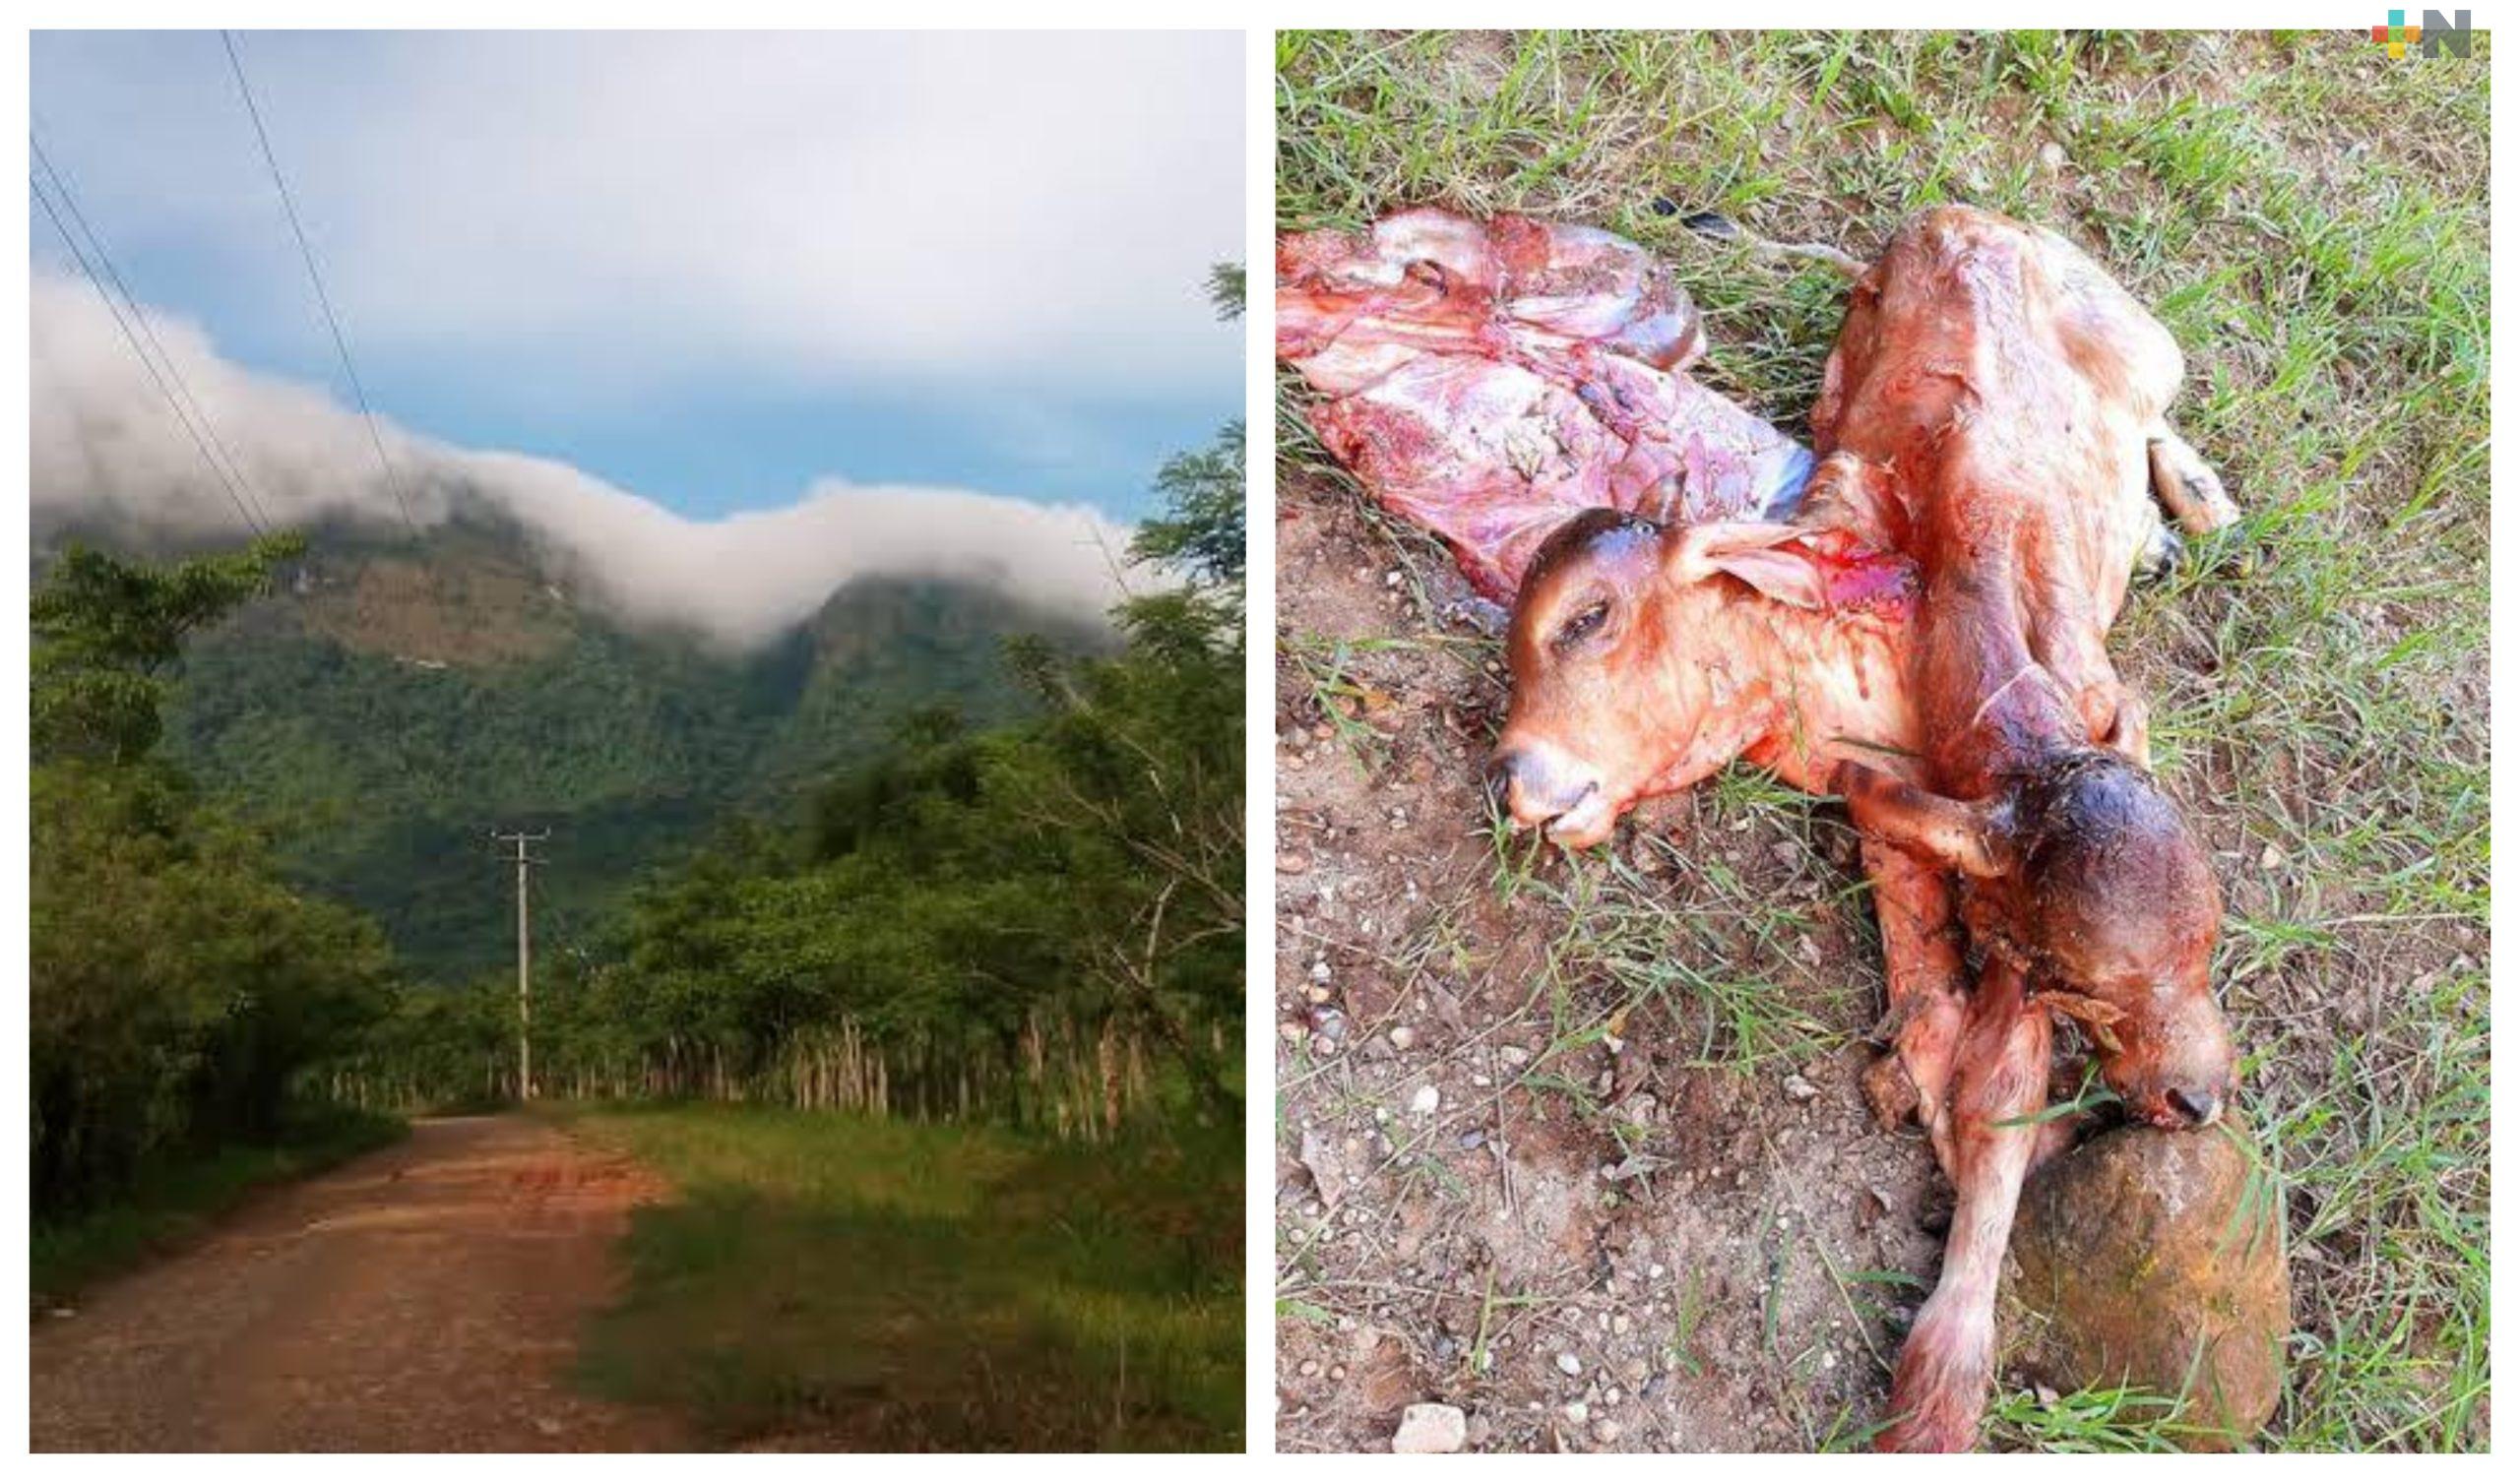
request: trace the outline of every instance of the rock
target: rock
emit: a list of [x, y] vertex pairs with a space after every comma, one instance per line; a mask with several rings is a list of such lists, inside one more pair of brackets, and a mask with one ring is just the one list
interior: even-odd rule
[[1394, 1049], [1404, 1051], [1411, 1049], [1415, 1043], [1416, 1033], [1413, 1028], [1407, 1025], [1399, 1025], [1393, 1027], [1388, 1033], [1389, 1040]]
[[2281, 1393], [2285, 1340], [2292, 1329], [2282, 1214], [2255, 1174], [2245, 1129], [2226, 1125], [2189, 1133], [2129, 1126], [2109, 1133], [2046, 1166], [2026, 1186], [2010, 1246], [1999, 1325], [2007, 1364], [2033, 1384], [2062, 1391], [2115, 1386], [2189, 1398], [2179, 1422], [2190, 1449], [2221, 1450], [2245, 1445], [2272, 1415]]
[[1430, 1083], [1418, 1088], [1411, 1101], [1410, 1108], [1413, 1113], [1421, 1116], [1431, 1115], [1438, 1110], [1441, 1102], [1441, 1094], [1438, 1088]]
[[1300, 875], [1307, 872], [1311, 865], [1310, 857], [1301, 851], [1288, 850], [1278, 854], [1276, 864], [1277, 872], [1281, 874]]
[[1570, 1377], [1578, 1377], [1584, 1372], [1581, 1360], [1571, 1352], [1561, 1352], [1554, 1358], [1559, 1371]]
[[1354, 1179], [1343, 1146], [1335, 1143], [1315, 1130], [1305, 1129], [1300, 1136], [1298, 1159], [1310, 1175], [1325, 1206], [1335, 1206], [1348, 1193]]
[[1467, 1419], [1460, 1407], [1439, 1403], [1419, 1403], [1407, 1406], [1392, 1443], [1394, 1453], [1452, 1453], [1462, 1451], [1467, 1435]]
[[1819, 1087], [1803, 1076], [1797, 1074], [1788, 1076], [1783, 1084], [1784, 1091], [1791, 1100], [1797, 1102], [1808, 1102], [1819, 1096]]

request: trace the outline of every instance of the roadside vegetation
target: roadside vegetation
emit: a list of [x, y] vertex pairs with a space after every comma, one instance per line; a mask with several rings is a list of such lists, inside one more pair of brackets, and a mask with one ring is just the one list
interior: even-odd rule
[[[1770, 240], [1824, 242], [1864, 257], [1921, 207], [1966, 201], [2052, 226], [2086, 246], [2166, 322], [2189, 357], [2180, 426], [2222, 472], [2245, 514], [2243, 562], [2197, 550], [2168, 582], [2138, 590], [2110, 645], [2153, 707], [2156, 763], [2214, 851], [2228, 906], [2218, 977], [2245, 1053], [2245, 1091], [2289, 1222], [2295, 1287], [2290, 1386], [2263, 1445], [2302, 1450], [2481, 1450], [2488, 1446], [2488, 36], [2476, 33], [2473, 57], [2390, 60], [2362, 34], [2048, 32], [1989, 34], [1283, 34], [1278, 41], [1279, 226], [1355, 225], [1409, 204], [1602, 224], [1652, 247], [1705, 310], [1711, 353], [1695, 374], [1799, 435], [1844, 305], [1835, 274], [1692, 234], [1684, 218], [1713, 210]], [[1649, 1022], [1712, 1066], [1774, 1078], [1861, 1033], [1878, 993], [1878, 958], [1781, 952], [1812, 941], [1810, 907], [1773, 888], [1845, 851], [1843, 815], [1733, 773], [1676, 812], [1677, 842], [1640, 832], [1603, 855], [1567, 863], [1498, 834], [1486, 896], [1559, 908], [1530, 998], [1534, 1043], [1580, 1047]], [[1444, 628], [1440, 551], [1374, 519], [1422, 633], [1387, 657], [1286, 610], [1281, 684], [1331, 716], [1413, 672], [1493, 708], [1490, 641]], [[2120, 1449], [2175, 1445], [2176, 1427], [2101, 1394], [1999, 1397], [1991, 1436], [2006, 1446]], [[1322, 1312], [1423, 1310], [1399, 1272], [1366, 1266], [1299, 1275], [1293, 1296]], [[1757, 1355], [1738, 1355], [1818, 1447], [1845, 1430], [1836, 1383]], [[1359, 498], [1296, 416], [1301, 392], [1282, 383], [1278, 467], [1295, 496]], [[1447, 928], [1467, 907], [1429, 920], [1418, 959], [1388, 964], [1405, 983], [1497, 972], [1498, 955]], [[1667, 1150], [1670, 1135], [1594, 1114], [1603, 1158]], [[1334, 1092], [1292, 1092], [1290, 1118]]]
[[805, 1450], [1066, 1451], [1238, 1450], [1242, 1436], [1241, 1143], [1238, 1125], [1135, 1132], [1100, 1148], [982, 1125], [927, 1125], [850, 1114], [687, 1105], [585, 1108], [564, 1121], [580, 1137], [624, 1148], [675, 1186], [673, 1201], [639, 1211], [627, 1246], [630, 1291], [592, 1330], [580, 1375], [602, 1394], [678, 1408], [711, 1445]]

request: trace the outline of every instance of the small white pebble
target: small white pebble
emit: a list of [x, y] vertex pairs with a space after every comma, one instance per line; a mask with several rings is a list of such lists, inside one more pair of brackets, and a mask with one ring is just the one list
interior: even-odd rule
[[1584, 1367], [1579, 1358], [1571, 1352], [1561, 1352], [1556, 1357], [1556, 1365], [1561, 1372], [1570, 1377], [1581, 1376]]
[[1441, 1093], [1432, 1083], [1419, 1086], [1411, 1101], [1411, 1112], [1421, 1116], [1433, 1114], [1441, 1105]]

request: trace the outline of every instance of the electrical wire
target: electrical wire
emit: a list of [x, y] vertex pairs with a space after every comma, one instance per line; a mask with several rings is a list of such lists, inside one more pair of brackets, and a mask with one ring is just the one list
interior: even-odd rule
[[314, 254], [283, 173], [230, 31], [220, 31], [242, 99], [299, 249], [313, 288], [387, 482], [405, 524], [416, 540], [420, 534], [387, 451], [343, 330], [321, 277]]
[[[43, 148], [37, 135], [31, 129], [30, 142], [34, 158], [51, 184], [51, 189], [84, 238], [129, 314], [173, 384], [172, 397], [180, 399], [179, 418], [187, 414], [209, 443], [207, 453], [215, 453], [214, 467], [261, 521], [248, 521], [258, 531], [269, 526], [269, 519], [258, 493], [242, 464], [217, 432], [216, 426], [183, 376], [180, 367], [158, 339], [149, 317], [121, 275], [104, 240], [80, 206], [72, 183]], [[62, 225], [58, 216], [53, 216], [57, 229]]]
[[82, 272], [121, 331], [127, 343], [142, 363], [208, 466], [250, 528], [258, 537], [268, 532], [246, 495], [213, 454], [202, 433], [186, 414], [176, 394], [141, 342], [141, 339], [98, 275], [40, 181], [31, 171], [30, 186], [37, 202], [56, 228]]

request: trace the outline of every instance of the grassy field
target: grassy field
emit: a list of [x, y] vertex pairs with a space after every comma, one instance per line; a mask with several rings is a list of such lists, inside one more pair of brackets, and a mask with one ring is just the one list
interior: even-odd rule
[[[1718, 210], [1761, 236], [1870, 252], [1914, 210], [1958, 200], [2052, 225], [2090, 249], [2168, 324], [2188, 355], [2189, 381], [2174, 415], [2246, 511], [2247, 564], [2191, 560], [2168, 582], [2139, 589], [2110, 646], [2153, 708], [2156, 762], [2214, 851], [2228, 905], [2218, 977], [2245, 1051], [2245, 1098], [2274, 1157], [2292, 1234], [2296, 1328], [2289, 1390], [2263, 1443], [2271, 1448], [2470, 1450], [2488, 1445], [2488, 37], [2473, 58], [2390, 61], [2362, 35], [2031, 33], [1995, 35], [1280, 35], [1277, 62], [1279, 225], [1357, 224], [1405, 204], [1528, 213], [1608, 226], [1657, 250], [1707, 313], [1710, 383], [1799, 434], [1844, 304], [1835, 275], [1689, 235], [1679, 218]], [[1497, 841], [1489, 896], [1540, 899], [1544, 1060], [1661, 1001], [1705, 1029], [1701, 1058], [1750, 1071], [1796, 1066], [1860, 1030], [1879, 969], [1786, 952], [1827, 908], [1772, 901], [1754, 878], [1685, 841], [1648, 869], [1625, 847], [1568, 865]], [[1842, 815], [1735, 773], [1691, 806], [1697, 837], [1842, 856]], [[1365, 515], [1422, 625], [1400, 658], [1492, 707], [1484, 642], [1442, 631], [1440, 552]], [[2022, 1447], [2150, 1447], [2171, 1439], [2097, 1396], [2000, 1396], [1993, 1438]], [[1315, 631], [1305, 595], [1282, 596], [1281, 689], [1346, 717], [1378, 681], [1348, 637]], [[1292, 414], [1301, 393], [1282, 388], [1279, 466], [1291, 499], [1358, 499]], [[1440, 921], [1384, 966], [1405, 977], [1477, 957]], [[1374, 1273], [1289, 1266], [1281, 1280], [1313, 1313]], [[1282, 1069], [1281, 1122], [1320, 1108], [1301, 1043]], [[1846, 1419], [1816, 1401], [1799, 1442], [1826, 1445]], [[1602, 1158], [1623, 1158], [1635, 1133], [1599, 1118]], [[1782, 1366], [1765, 1383], [1792, 1409], [1809, 1379]]]
[[53, 1221], [36, 1219], [30, 1233], [32, 1300], [38, 1310], [70, 1301], [81, 1288], [186, 1241], [261, 1188], [312, 1175], [406, 1137], [409, 1128], [398, 1117], [337, 1108], [307, 1115], [294, 1123], [277, 1144], [228, 1147], [211, 1155], [169, 1164], [144, 1174], [128, 1199]]
[[1237, 1130], [1196, 1143], [1136, 1143], [1099, 1148], [1050, 1144], [982, 1128], [923, 1126], [719, 1105], [574, 1113], [572, 1131], [627, 1149], [676, 1186], [674, 1202], [639, 1212], [629, 1242], [630, 1291], [592, 1332], [583, 1364], [588, 1383], [610, 1395], [679, 1407], [714, 1444], [800, 1450], [1234, 1450], [1242, 1438], [1241, 1164]]

